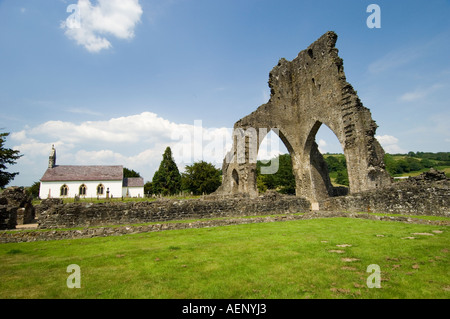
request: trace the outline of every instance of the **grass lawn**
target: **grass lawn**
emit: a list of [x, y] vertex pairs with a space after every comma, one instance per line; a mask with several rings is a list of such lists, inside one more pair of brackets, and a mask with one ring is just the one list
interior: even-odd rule
[[[0, 298], [143, 298], [194, 299], [198, 298], [215, 299], [254, 298], [258, 299], [281, 298], [291, 299], [306, 298], [450, 298], [449, 260], [450, 244], [450, 233], [445, 226], [422, 225], [346, 218], [325, 218], [308, 220], [240, 225], [212, 228], [178, 230], [113, 237], [9, 244], [0, 244]], [[81, 289], [69, 289], [65, 283], [70, 274], [65, 271], [70, 264], [79, 264], [81, 271]], [[370, 264], [379, 264], [381, 271], [381, 288], [368, 288], [366, 282], [369, 275], [366, 271]]]

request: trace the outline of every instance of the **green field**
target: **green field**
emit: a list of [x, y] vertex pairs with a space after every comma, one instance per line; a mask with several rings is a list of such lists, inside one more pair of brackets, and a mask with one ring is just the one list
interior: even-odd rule
[[[449, 152], [433, 153], [421, 153], [421, 152], [409, 154], [385, 154], [384, 161], [386, 165], [386, 169], [392, 177], [413, 177], [429, 171], [432, 166], [435, 170], [443, 171], [450, 178], [450, 163], [449, 158], [450, 154]], [[346, 164], [344, 164], [345, 168], [335, 164], [339, 162], [345, 162], [345, 156], [342, 154], [330, 154], [324, 154], [324, 158], [327, 163], [329, 171], [329, 175], [332, 183], [335, 186], [348, 186], [348, 184], [340, 184], [337, 182], [338, 170], [346, 170]]]
[[[427, 172], [430, 170], [428, 169], [422, 169], [422, 170], [399, 174], [395, 174], [395, 177], [416, 176], [417, 176], [425, 172]], [[448, 176], [446, 177], [450, 176], [450, 167], [448, 166], [436, 166], [435, 169], [437, 170], [442, 171]]]
[[[255, 298], [260, 299], [281, 298], [292, 299], [315, 298], [435, 298], [446, 299], [450, 297], [449, 257], [450, 247], [450, 234], [445, 226], [435, 226], [345, 218], [326, 218], [319, 219], [240, 225], [211, 228], [179, 230], [111, 237], [11, 244], [0, 244], [0, 298], [166, 298], [170, 299], [201, 298], [212, 299]], [[370, 264], [379, 264], [381, 272], [381, 288], [367, 288], [366, 280], [371, 274], [365, 271]], [[72, 264], [80, 265], [81, 288], [68, 289], [66, 282], [68, 276], [67, 267]]]

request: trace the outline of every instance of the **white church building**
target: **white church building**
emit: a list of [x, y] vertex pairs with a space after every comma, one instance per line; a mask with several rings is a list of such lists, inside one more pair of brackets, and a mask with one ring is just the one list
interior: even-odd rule
[[107, 198], [130, 197], [144, 197], [144, 182], [143, 178], [123, 178], [123, 166], [119, 165], [109, 166], [102, 166], [98, 165], [90, 166], [60, 165], [56, 165], [56, 149], [52, 146], [48, 167], [40, 181], [40, 187], [39, 196], [41, 199], [50, 198], [73, 198], [77, 196], [81, 198]]

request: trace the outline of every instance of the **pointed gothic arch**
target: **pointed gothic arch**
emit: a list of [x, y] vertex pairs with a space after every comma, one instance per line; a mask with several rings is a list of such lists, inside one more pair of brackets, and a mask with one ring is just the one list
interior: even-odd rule
[[79, 196], [86, 196], [87, 192], [87, 188], [85, 184], [81, 184], [83, 185], [80, 185], [79, 190]]
[[[390, 177], [384, 168], [384, 151], [374, 136], [377, 126], [372, 119], [370, 111], [361, 102], [353, 88], [347, 81], [343, 69], [343, 61], [338, 55], [338, 50], [334, 47], [338, 36], [333, 32], [327, 32], [290, 62], [282, 58], [269, 74], [269, 84], [271, 91], [270, 100], [255, 111], [235, 123], [233, 131], [248, 132], [255, 132], [258, 139], [256, 154], [268, 128], [278, 130], [280, 138], [286, 146], [291, 156], [296, 184], [296, 195], [307, 198], [314, 202], [334, 195], [328, 175], [325, 162], [315, 142], [315, 137], [321, 125], [326, 124], [337, 137], [341, 144], [346, 158], [349, 176], [350, 192], [358, 192], [388, 185], [392, 182]], [[251, 162], [252, 144], [245, 138], [245, 134], [236, 134], [231, 151], [224, 159], [223, 168], [223, 183], [217, 192], [227, 194], [239, 192], [257, 196], [256, 179], [256, 160]], [[239, 172], [239, 188], [231, 188], [230, 180], [234, 171]], [[243, 157], [242, 149], [246, 150]], [[244, 135], [244, 140], [240, 139]]]
[[61, 186], [60, 191], [60, 197], [67, 197], [68, 195], [69, 189], [67, 185], [65, 184]]
[[97, 196], [101, 196], [104, 195], [105, 188], [103, 184], [100, 183], [97, 187]]

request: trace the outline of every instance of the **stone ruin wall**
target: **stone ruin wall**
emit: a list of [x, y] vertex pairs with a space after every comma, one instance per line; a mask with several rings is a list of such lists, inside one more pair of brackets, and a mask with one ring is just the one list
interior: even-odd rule
[[[450, 181], [443, 174], [438, 178], [427, 179], [424, 173], [419, 177], [396, 183], [392, 186], [382, 189], [367, 191], [347, 196], [329, 198], [320, 202], [321, 211], [312, 211], [310, 201], [295, 196], [283, 195], [271, 191], [252, 199], [247, 196], [230, 196], [224, 197], [206, 196], [202, 199], [182, 200], [159, 200], [152, 202], [123, 203], [117, 202], [98, 204], [89, 204], [75, 203], [63, 204], [61, 200], [53, 199], [45, 200], [35, 207], [40, 229], [48, 229], [48, 231], [0, 231], [0, 243], [85, 238], [104, 236], [112, 236], [168, 230], [222, 226], [253, 223], [298, 220], [305, 220], [314, 218], [344, 217], [444, 225], [450, 225], [449, 221], [437, 221], [399, 216], [378, 216], [364, 212], [386, 213], [408, 215], [429, 215], [450, 217]], [[272, 213], [279, 216], [266, 216]], [[197, 219], [194, 221], [185, 221], [188, 219]]]
[[[209, 195], [200, 199], [178, 200], [163, 199], [150, 202], [115, 202], [91, 204], [81, 203], [73, 203], [63, 204], [61, 200], [53, 199], [43, 201], [41, 205], [35, 207], [40, 229], [49, 229], [79, 227], [86, 227], [172, 221], [179, 220], [280, 214], [304, 213], [313, 211], [311, 202], [303, 198], [290, 195], [282, 195], [273, 191], [269, 191], [255, 198], [243, 195], [239, 196], [225, 196]], [[346, 196], [330, 197], [319, 202], [319, 211], [328, 212], [363, 212], [388, 213], [410, 215], [429, 215], [450, 217], [450, 181], [442, 172], [424, 173], [420, 176], [396, 183], [389, 187], [352, 194]]]
[[[70, 203], [64, 204], [58, 199], [43, 200], [41, 204], [34, 207], [35, 217], [24, 222], [39, 222], [39, 229], [48, 229], [52, 231], [0, 231], [0, 243], [82, 238], [119, 235], [175, 229], [224, 226], [228, 225], [332, 217], [347, 217], [410, 222], [408, 217], [392, 217], [386, 218], [369, 214], [360, 214], [365, 212], [410, 215], [429, 215], [450, 217], [450, 180], [441, 172], [434, 171], [396, 183], [390, 187], [338, 197], [332, 197], [319, 202], [319, 211], [312, 210], [311, 202], [298, 196], [284, 195], [269, 191], [256, 198], [245, 196], [225, 196], [209, 195], [201, 199], [181, 200], [158, 200], [151, 202], [112, 202], [92, 204], [82, 203]], [[0, 222], [6, 225], [3, 229], [14, 229], [17, 224], [17, 208], [7, 210], [3, 204], [0, 208]], [[256, 217], [270, 214], [280, 215], [276, 217]], [[437, 224], [448, 224], [448, 221], [434, 221]], [[433, 223], [431, 221], [417, 220], [413, 222]], [[131, 226], [131, 224], [153, 223], [139, 226]], [[182, 222], [190, 219], [197, 219], [193, 222]], [[79, 228], [70, 230], [61, 230], [66, 228]], [[5, 210], [13, 213], [5, 215]], [[0, 203], [4, 201], [0, 195]], [[9, 217], [5, 224], [5, 216]], [[305, 213], [297, 216], [296, 213]]]
[[246, 196], [224, 197], [206, 196], [202, 199], [176, 200], [169, 200], [165, 199], [148, 202], [111, 202], [91, 204], [81, 203], [69, 203], [65, 204], [57, 200], [44, 200], [41, 205], [36, 207], [40, 229], [47, 229], [117, 225], [156, 222], [163, 222], [179, 220], [262, 215], [306, 212], [310, 210], [310, 202], [302, 198], [290, 196], [286, 197], [274, 192], [269, 192], [263, 196], [251, 200]]
[[31, 196], [27, 194], [23, 187], [10, 187], [3, 191], [0, 195], [0, 230], [5, 229], [14, 229], [17, 225], [28, 224], [33, 222], [35, 217], [35, 210], [32, 204], [32, 200]]
[[357, 212], [390, 213], [395, 214], [418, 215], [441, 216], [450, 217], [450, 180], [445, 175], [445, 173], [433, 169], [416, 177], [412, 177], [381, 189], [372, 190], [340, 197], [332, 197], [324, 200], [319, 203], [321, 210], [328, 211], [344, 211]]
[[[384, 168], [384, 151], [374, 136], [377, 126], [371, 115], [370, 110], [364, 107], [352, 86], [347, 82], [343, 68], [343, 61], [338, 55], [338, 50], [335, 46], [337, 35], [333, 32], [327, 32], [290, 62], [282, 58], [269, 74], [270, 100], [245, 117], [236, 122], [234, 126], [235, 137], [232, 149], [223, 161], [223, 183], [217, 193], [226, 194], [246, 193], [252, 196], [259, 196], [256, 184], [256, 160], [251, 157], [257, 152], [265, 134], [272, 130], [278, 134], [291, 155], [293, 170], [296, 182], [296, 195], [316, 203], [336, 194], [330, 181], [326, 164], [315, 142], [315, 137], [321, 125], [327, 125], [336, 135], [344, 151], [347, 163], [350, 187], [350, 194], [391, 185], [392, 179]], [[246, 134], [251, 130], [256, 130], [257, 137], [255, 142]], [[257, 151], [252, 150], [256, 142]]]
[[448, 180], [431, 184], [424, 187], [422, 186], [403, 184], [376, 190], [372, 190], [340, 197], [332, 197], [319, 202], [320, 209], [324, 211], [337, 211], [360, 212], [391, 214], [417, 215], [440, 216], [450, 217], [450, 183]]

